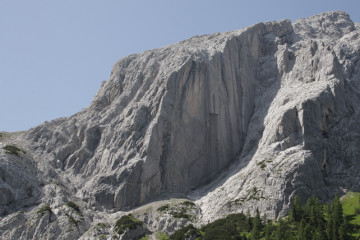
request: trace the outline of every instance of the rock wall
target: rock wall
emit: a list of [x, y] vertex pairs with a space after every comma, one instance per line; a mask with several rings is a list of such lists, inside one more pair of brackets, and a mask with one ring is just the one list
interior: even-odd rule
[[[358, 121], [359, 94], [356, 85], [359, 80], [357, 67], [360, 57], [359, 30], [346, 13], [334, 12], [299, 20], [293, 24], [293, 33], [286, 44], [278, 45], [278, 52], [259, 60], [258, 77], [259, 82], [254, 111], [249, 126], [245, 143], [237, 163], [210, 185], [193, 193], [193, 197], [202, 207], [204, 218], [211, 220], [222, 214], [245, 211], [255, 212], [256, 208], [271, 218], [286, 215], [294, 196], [299, 195], [305, 203], [308, 196], [316, 196], [325, 202], [337, 192], [342, 193], [349, 190], [360, 191], [360, 186], [357, 182], [359, 173], [357, 153], [360, 149], [356, 146], [358, 130], [353, 123]], [[274, 70], [277, 62], [278, 75], [270, 76]]]
[[[80, 221], [65, 238], [79, 237], [87, 231], [97, 218], [121, 210], [126, 210], [160, 198], [179, 196], [191, 198], [201, 210], [197, 211], [199, 224], [231, 213], [258, 209], [271, 218], [286, 215], [293, 197], [297, 194], [304, 200], [312, 194], [326, 202], [336, 191], [360, 190], [358, 157], [360, 152], [358, 128], [360, 108], [360, 27], [343, 12], [330, 12], [299, 20], [292, 24], [289, 20], [257, 24], [242, 30], [194, 37], [170, 46], [128, 56], [115, 63], [109, 79], [104, 82], [91, 104], [80, 112], [68, 118], [57, 119], [33, 128], [12, 142], [26, 150], [26, 154], [13, 159], [1, 150], [0, 177], [0, 204], [2, 214], [7, 214], [13, 228], [0, 219], [0, 232], [16, 240], [35, 232], [37, 237], [56, 237], [53, 233], [36, 230], [39, 222], [51, 223], [55, 232], [65, 232], [67, 221]], [[34, 210], [28, 205], [37, 206], [41, 203], [51, 206], [52, 212], [35, 220], [30, 220]], [[78, 203], [82, 210], [82, 219], [67, 208], [65, 203], [71, 200]], [[27, 210], [26, 215], [11, 213], [18, 210], [12, 206], [25, 199], [28, 203], [18, 205]], [[14, 177], [24, 174], [24, 181], [19, 185], [7, 177], [10, 171]], [[29, 187], [35, 190], [31, 196], [23, 195]], [[18, 163], [24, 160], [29, 167], [22, 169]], [[154, 221], [144, 217], [154, 229]], [[22, 227], [26, 221], [30, 224], [26, 231]]]
[[[104, 83], [91, 105], [78, 114], [66, 119], [61, 119], [41, 125], [27, 132], [27, 139], [38, 155], [46, 158], [54, 169], [46, 167], [44, 171], [52, 177], [63, 176], [61, 180], [74, 185], [80, 198], [90, 199], [90, 204], [105, 209], [131, 207], [141, 204], [165, 193], [185, 193], [211, 181], [214, 176], [234, 162], [241, 151], [247, 134], [248, 125], [254, 109], [258, 62], [260, 58], [266, 54], [273, 54], [276, 49], [275, 39], [286, 39], [292, 32], [291, 22], [287, 21], [257, 24], [244, 30], [227, 33], [196, 37], [163, 49], [158, 49], [127, 57], [116, 63], [109, 80]], [[271, 35], [272, 39], [264, 40], [264, 35]], [[271, 70], [277, 72], [277, 68]]]

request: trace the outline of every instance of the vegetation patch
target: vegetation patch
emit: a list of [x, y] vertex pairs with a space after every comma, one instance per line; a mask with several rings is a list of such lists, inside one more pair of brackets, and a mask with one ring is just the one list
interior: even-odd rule
[[127, 230], [130, 230], [135, 229], [139, 226], [142, 226], [143, 223], [130, 214], [128, 215], [123, 216], [118, 220], [116, 222], [114, 228], [117, 233], [121, 235], [122, 234]]
[[355, 226], [358, 231], [358, 233], [352, 235], [356, 237], [360, 238], [360, 193], [354, 192], [348, 192], [341, 200], [344, 214], [348, 219], [349, 217], [350, 223], [351, 225]]
[[360, 211], [359, 213], [360, 205], [360, 193], [353, 192], [349, 192], [341, 199], [343, 206], [343, 210], [345, 215], [358, 215], [351, 221], [354, 223], [360, 225]]
[[251, 217], [249, 211], [246, 215], [242, 213], [229, 215], [225, 218], [219, 219], [198, 229], [191, 225], [185, 227], [178, 230], [171, 235], [168, 239], [185, 239], [210, 240], [229, 240], [234, 239], [245, 240], [250, 239], [273, 240], [317, 239], [326, 240], [348, 240], [359, 239], [360, 225], [357, 221], [359, 216], [355, 210], [360, 208], [360, 193], [349, 193], [340, 201], [337, 194], [332, 202], [328, 204], [322, 204], [316, 197], [310, 197], [305, 206], [301, 205], [300, 198], [296, 196], [293, 203], [288, 216], [284, 218], [281, 218], [276, 221], [267, 220], [266, 217], [261, 218], [259, 211], [256, 211], [255, 216]]
[[145, 236], [141, 238], [139, 239], [141, 240], [149, 240], [151, 238], [149, 236]]
[[162, 232], [157, 232], [155, 235], [156, 239], [159, 240], [168, 240], [169, 238], [167, 235]]
[[77, 214], [82, 215], [80, 208], [77, 204], [71, 201], [68, 201], [65, 205], [68, 207], [74, 209]]
[[202, 235], [202, 239], [214, 239], [218, 238], [223, 239], [243, 239], [247, 234], [247, 233], [251, 231], [253, 219], [249, 216], [245, 215], [241, 213], [239, 214], [233, 214], [229, 215], [225, 218], [217, 220], [211, 223], [206, 225], [201, 229]]
[[260, 192], [256, 187], [253, 187], [253, 188], [249, 194], [249, 197], [248, 195], [247, 200], [256, 200], [265, 199], [265, 197], [261, 196], [259, 196]]
[[157, 210], [158, 212], [162, 212], [166, 211], [170, 208], [169, 204], [165, 204], [167, 205], [164, 205], [158, 208]]
[[67, 217], [70, 223], [77, 227], [78, 225], [81, 221], [82, 220], [77, 220], [72, 216], [68, 214], [65, 214]]
[[105, 223], [98, 223], [96, 226], [97, 228], [102, 229], [106, 228], [108, 225]]
[[184, 205], [187, 207], [195, 207], [196, 206], [193, 202], [189, 201], [186, 201], [181, 204]]
[[14, 145], [7, 145], [4, 147], [3, 148], [7, 154], [18, 156], [21, 154], [19, 153], [23, 153], [25, 154], [27, 153], [23, 150]]
[[46, 205], [42, 205], [41, 207], [37, 212], [37, 214], [42, 216], [47, 212], [52, 213], [50, 206], [45, 204]]
[[99, 236], [99, 239], [104, 240], [106, 239], [106, 235], [103, 234]]
[[169, 213], [174, 217], [177, 218], [181, 218], [190, 219], [191, 217], [191, 215], [187, 213], [191, 210], [191, 209], [195, 207], [195, 205], [194, 203], [189, 201], [186, 201], [181, 203], [177, 205], [176, 205], [172, 208], [171, 209]]
[[260, 161], [262, 162], [258, 162], [257, 165], [258, 166], [263, 170], [266, 168], [266, 164], [265, 161]]
[[255, 164], [258, 166], [263, 170], [266, 168], [267, 164], [267, 163], [271, 163], [273, 161], [270, 159], [267, 159], [263, 160]]
[[193, 202], [189, 201], [185, 201], [183, 202], [182, 202], [173, 206], [171, 206], [168, 204], [166, 204], [162, 206], [157, 209], [158, 212], [167, 212], [171, 215], [176, 218], [181, 218], [190, 219], [191, 217], [191, 215], [187, 213], [190, 211], [196, 206]]
[[177, 218], [181, 218], [190, 219], [190, 215], [185, 212], [187, 212], [185, 208], [181, 208], [181, 209], [177, 211], [175, 210], [171, 211], [170, 213], [173, 217]]
[[[201, 236], [201, 234], [199, 230], [194, 227], [194, 226], [190, 224], [191, 225], [189, 225], [178, 230], [173, 233], [173, 234], [169, 236], [169, 239], [174, 240], [192, 239], [196, 238]], [[218, 238], [221, 239], [223, 238]]]

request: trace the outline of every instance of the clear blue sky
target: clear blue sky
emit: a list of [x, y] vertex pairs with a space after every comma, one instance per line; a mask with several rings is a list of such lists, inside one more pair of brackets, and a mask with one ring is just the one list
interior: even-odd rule
[[58, 117], [69, 116], [79, 111], [90, 103], [99, 88], [102, 81], [108, 79], [113, 64], [119, 59], [130, 54], [174, 43], [196, 35], [239, 29], [259, 22], [286, 19], [294, 20], [327, 11], [343, 10], [349, 13], [353, 21], [360, 22], [360, 0], [326, 1], [319, 0], [285, 1], [253, 0], [249, 1], [233, 0], [141, 0], [40, 0], [0, 0], [0, 131], [14, 131], [25, 130]]

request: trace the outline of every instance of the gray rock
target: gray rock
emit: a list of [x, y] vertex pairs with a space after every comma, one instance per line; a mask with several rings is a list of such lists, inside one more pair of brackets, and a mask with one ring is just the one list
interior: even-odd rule
[[[359, 169], [360, 140], [359, 136], [360, 90], [360, 27], [343, 12], [329, 12], [292, 22], [287, 21], [260, 23], [242, 30], [194, 37], [170, 46], [128, 56], [115, 63], [108, 81], [104, 82], [90, 105], [75, 115], [43, 123], [13, 140], [26, 150], [27, 154], [16, 159], [30, 167], [11, 161], [15, 159], [1, 151], [0, 174], [13, 177], [0, 178], [0, 207], [8, 209], [1, 212], [7, 216], [0, 220], [0, 234], [8, 239], [24, 239], [34, 233], [39, 238], [74, 238], [91, 239], [94, 219], [104, 219], [111, 225], [122, 212], [160, 198], [164, 199], [174, 196], [192, 198], [200, 210], [195, 212], [195, 226], [231, 213], [258, 209], [272, 219], [286, 215], [294, 196], [299, 195], [303, 201], [312, 194], [326, 202], [337, 191], [360, 191]], [[18, 203], [25, 199], [24, 190], [31, 186], [34, 193], [28, 205], [48, 204], [56, 217], [52, 223], [18, 216], [10, 202]], [[35, 227], [40, 224], [51, 226], [54, 233], [64, 233], [68, 227], [66, 201], [76, 201], [80, 205], [84, 218], [71, 234], [58, 235]], [[186, 224], [176, 220], [170, 225], [156, 226], [157, 214], [150, 214], [145, 220], [149, 229], [169, 231]], [[35, 209], [26, 208], [25, 217], [34, 213]], [[15, 181], [20, 175], [25, 177], [20, 184]]]
[[[37, 168], [36, 166], [30, 157], [22, 152], [18, 153], [20, 155], [5, 153], [8, 152], [1, 147], [0, 152], [0, 216], [5, 215], [23, 208], [32, 204], [37, 201], [41, 193], [40, 184], [36, 176], [37, 174]], [[8, 145], [4, 143], [4, 147]]]

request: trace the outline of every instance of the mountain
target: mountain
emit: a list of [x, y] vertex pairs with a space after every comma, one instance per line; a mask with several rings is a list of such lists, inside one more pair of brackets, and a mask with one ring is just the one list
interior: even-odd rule
[[[329, 12], [292, 22], [288, 20], [261, 23], [236, 31], [199, 36], [162, 48], [128, 56], [115, 63], [109, 79], [103, 83], [91, 104], [75, 115], [46, 122], [21, 134], [3, 133], [0, 137], [3, 146], [0, 152], [0, 234], [2, 239], [92, 239], [100, 234], [112, 236], [114, 222], [123, 215], [131, 212], [146, 225], [137, 232], [171, 232], [190, 222], [198, 225], [233, 213], [250, 211], [253, 215], [256, 209], [270, 218], [276, 218], [287, 213], [296, 194], [304, 201], [312, 195], [323, 201], [331, 199], [335, 192], [360, 191], [359, 171], [360, 137], [359, 125], [360, 101], [360, 24], [353, 22], [345, 12]], [[122, 239], [137, 239], [135, 235], [124, 233]], [[169, 214], [161, 209], [174, 209]]]

